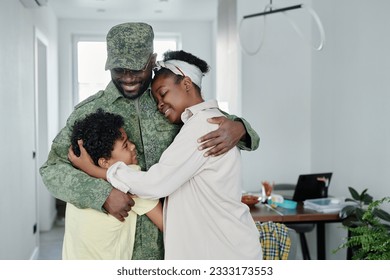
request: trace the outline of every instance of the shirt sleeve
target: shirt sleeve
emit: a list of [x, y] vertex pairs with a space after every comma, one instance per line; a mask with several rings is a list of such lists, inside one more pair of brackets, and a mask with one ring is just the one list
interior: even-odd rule
[[133, 198], [133, 199], [135, 203], [133, 207], [130, 209], [133, 211], [138, 215], [143, 215], [147, 213], [157, 206], [156, 205], [160, 202], [159, 201], [158, 199], [153, 200], [138, 198]]
[[227, 118], [233, 121], [238, 121], [242, 122], [245, 128], [247, 133], [246, 137], [246, 141], [240, 141], [237, 145], [238, 148], [242, 150], [250, 151], [254, 151], [255, 150], [259, 147], [260, 139], [259, 135], [257, 133], [251, 126], [244, 118], [240, 118], [234, 115], [230, 115], [225, 112], [221, 111]]
[[[124, 184], [119, 181], [114, 185], [112, 186], [115, 188], [125, 193], [129, 193], [130, 191], [130, 189], [128, 185], [126, 184]], [[129, 168], [135, 171], [141, 171], [141, 170], [140, 166], [136, 165], [128, 165]], [[115, 182], [115, 177], [114, 180], [113, 178], [114, 182]]]
[[137, 172], [128, 167], [122, 162], [118, 162], [110, 167], [107, 172], [107, 180], [114, 186], [127, 186], [130, 192], [146, 199], [156, 199], [170, 195], [197, 173], [208, 158], [203, 156], [203, 151], [198, 151], [198, 146], [197, 139], [203, 135], [210, 131], [215, 130], [216, 125], [207, 123], [206, 118], [202, 118], [198, 122], [193, 122], [191, 126], [184, 126], [169, 147], [164, 152], [161, 157], [159, 162], [151, 167], [147, 172]]

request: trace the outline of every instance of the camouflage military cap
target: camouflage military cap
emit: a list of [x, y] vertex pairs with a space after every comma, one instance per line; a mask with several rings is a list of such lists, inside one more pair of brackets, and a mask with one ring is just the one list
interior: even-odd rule
[[145, 23], [122, 23], [111, 28], [106, 37], [107, 47], [107, 59], [105, 67], [106, 70], [117, 68], [124, 68], [134, 70], [140, 70], [144, 68], [147, 63], [150, 56], [153, 52], [153, 45], [154, 33], [152, 27]]

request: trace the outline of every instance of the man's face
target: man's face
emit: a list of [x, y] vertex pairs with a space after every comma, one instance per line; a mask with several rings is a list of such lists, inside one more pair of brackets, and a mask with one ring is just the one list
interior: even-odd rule
[[152, 70], [155, 64], [156, 54], [152, 54], [144, 68], [141, 70], [133, 70], [122, 68], [115, 68], [111, 69], [111, 77], [113, 82], [117, 88], [123, 95], [125, 97], [131, 99], [135, 99], [141, 96], [148, 88], [152, 79]]

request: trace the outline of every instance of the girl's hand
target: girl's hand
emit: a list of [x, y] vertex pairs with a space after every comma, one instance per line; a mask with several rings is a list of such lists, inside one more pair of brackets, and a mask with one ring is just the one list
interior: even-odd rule
[[80, 151], [80, 155], [79, 157], [74, 154], [72, 147], [69, 148], [68, 153], [68, 158], [70, 162], [71, 162], [73, 166], [83, 171], [89, 175], [96, 178], [106, 179], [106, 170], [96, 165], [95, 164], [90, 156], [86, 150], [83, 146], [83, 142], [82, 140], [78, 140], [78, 144]]
[[78, 140], [78, 144], [80, 152], [80, 156], [79, 157], [75, 155], [71, 146], [68, 151], [68, 158], [72, 164], [75, 167], [84, 171], [83, 167], [93, 164], [94, 166], [94, 163], [92, 159], [88, 153], [85, 149], [83, 145], [83, 141], [82, 140]]

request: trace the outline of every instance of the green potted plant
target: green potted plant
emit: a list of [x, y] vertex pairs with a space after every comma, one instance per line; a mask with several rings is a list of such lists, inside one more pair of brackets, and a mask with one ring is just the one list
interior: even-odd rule
[[357, 260], [390, 260], [390, 214], [381, 208], [385, 204], [390, 202], [390, 197], [385, 197], [379, 200], [375, 200], [368, 194], [366, 189], [360, 194], [350, 186], [349, 188], [352, 198], [347, 198], [348, 205], [343, 208], [340, 212], [340, 217], [343, 218], [343, 224], [348, 230], [348, 236], [346, 239], [335, 251], [346, 248], [351, 252], [351, 258]]
[[342, 224], [347, 227], [348, 227], [361, 220], [362, 217], [369, 204], [373, 201], [373, 197], [367, 193], [368, 189], [364, 189], [360, 194], [352, 187], [348, 187], [350, 193], [352, 198], [346, 198], [345, 201], [349, 203], [340, 211], [340, 216], [343, 220]]

